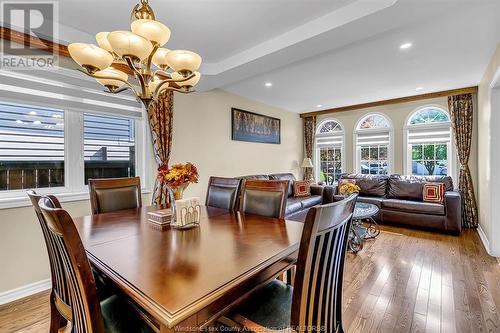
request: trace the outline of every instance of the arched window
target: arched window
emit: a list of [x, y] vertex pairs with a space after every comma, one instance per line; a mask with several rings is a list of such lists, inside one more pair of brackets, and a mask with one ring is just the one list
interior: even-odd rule
[[356, 147], [355, 162], [355, 169], [357, 173], [366, 174], [390, 174], [391, 166], [392, 147], [391, 143], [392, 137], [392, 128], [388, 119], [383, 114], [368, 114], [359, 120], [355, 130], [355, 143]]
[[449, 115], [447, 111], [441, 107], [429, 106], [417, 110], [409, 115], [406, 125], [407, 156], [406, 173], [414, 175], [452, 175], [452, 155], [451, 124]]
[[316, 180], [324, 183], [328, 185], [332, 185], [339, 178], [342, 173], [343, 167], [343, 153], [344, 133], [342, 125], [336, 120], [332, 119], [328, 119], [323, 121], [317, 126], [315, 142]]

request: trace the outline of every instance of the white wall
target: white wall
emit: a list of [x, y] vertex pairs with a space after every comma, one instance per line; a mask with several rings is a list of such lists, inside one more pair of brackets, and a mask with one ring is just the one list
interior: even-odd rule
[[478, 99], [478, 133], [479, 149], [478, 170], [479, 178], [478, 201], [479, 211], [480, 233], [489, 253], [495, 256], [500, 256], [500, 212], [493, 206], [500, 201], [500, 176], [499, 172], [500, 154], [498, 147], [500, 143], [500, 135], [498, 131], [500, 123], [500, 44], [499, 44], [487, 68], [479, 86]]
[[[174, 130], [171, 163], [191, 161], [198, 167], [200, 174], [200, 182], [189, 187], [185, 195], [201, 197], [204, 201], [207, 182], [209, 175], [233, 176], [256, 173], [293, 172], [299, 174], [298, 162], [303, 157], [302, 136], [302, 122], [298, 115], [259, 103], [219, 90], [210, 92], [187, 95], [176, 94], [174, 104]], [[23, 207], [0, 210], [0, 295], [4, 292], [49, 278], [49, 266], [43, 237], [32, 207]], [[277, 145], [231, 141], [231, 106], [280, 118], [282, 131], [281, 144]], [[72, 216], [90, 215], [89, 200], [80, 201], [62, 203]], [[153, 157], [149, 156], [150, 168], [156, 169]], [[152, 201], [150, 195], [145, 195], [144, 204], [148, 204]]]

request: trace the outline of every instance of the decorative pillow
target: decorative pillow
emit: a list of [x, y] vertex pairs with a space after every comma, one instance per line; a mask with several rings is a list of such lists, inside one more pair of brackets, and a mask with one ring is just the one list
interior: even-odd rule
[[340, 179], [339, 182], [339, 187], [342, 186], [342, 185], [347, 183], [356, 184], [356, 179], [349, 179], [343, 178], [345, 179]]
[[311, 195], [310, 186], [310, 182], [308, 181], [294, 181], [293, 184], [294, 193], [294, 197], [302, 197], [309, 196]]
[[444, 201], [445, 185], [444, 183], [431, 182], [433, 183], [425, 183], [423, 187], [423, 200], [426, 202], [430, 202], [443, 204]]

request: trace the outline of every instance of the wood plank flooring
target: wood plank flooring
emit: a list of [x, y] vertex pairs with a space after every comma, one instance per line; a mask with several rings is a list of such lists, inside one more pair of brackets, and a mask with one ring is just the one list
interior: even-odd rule
[[[500, 332], [500, 316], [496, 308], [500, 305], [500, 264], [495, 258], [488, 256], [483, 247], [476, 231], [465, 231], [459, 237], [402, 228], [383, 226], [383, 231], [376, 240], [367, 241], [363, 250], [356, 255], [348, 254], [344, 279], [344, 327], [348, 333], [359, 332], [455, 332]], [[22, 300], [0, 307], [0, 332], [47, 332], [49, 323], [48, 291]]]

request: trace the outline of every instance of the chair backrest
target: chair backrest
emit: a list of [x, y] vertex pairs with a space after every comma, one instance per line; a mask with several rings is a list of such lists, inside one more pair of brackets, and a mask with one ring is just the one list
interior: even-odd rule
[[[66, 211], [61, 208], [57, 199], [53, 196], [42, 196], [38, 204], [51, 241], [58, 256], [61, 260], [61, 265], [55, 266], [56, 279], [63, 280], [66, 286], [71, 305], [67, 304], [56, 304], [58, 311], [67, 319], [71, 322], [72, 332], [79, 333], [104, 333], [104, 326], [94, 278], [91, 269], [86, 253], [77, 230], [71, 217]], [[68, 315], [67, 310], [72, 314], [70, 319], [66, 318]]]
[[97, 214], [132, 208], [138, 208], [142, 206], [141, 192], [140, 177], [134, 177], [130, 178], [119, 178], [97, 179], [89, 179], [88, 182], [92, 214]]
[[279, 218], [284, 218], [285, 215], [286, 201], [288, 191], [289, 181], [265, 180], [243, 179], [242, 188], [240, 192], [239, 211], [263, 216]]
[[208, 206], [225, 209], [231, 211], [235, 211], [236, 207], [241, 180], [239, 179], [231, 178], [215, 177], [211, 176], [209, 180], [206, 199], [206, 206]]
[[291, 323], [292, 327], [308, 328], [304, 332], [311, 332], [315, 329], [327, 332], [338, 332], [342, 324], [341, 312], [342, 308], [342, 281], [347, 239], [357, 195], [355, 194], [341, 201], [321, 206], [312, 207], [308, 212], [304, 226], [297, 263], [292, 304]]
[[[51, 272], [52, 290], [52, 294], [50, 302], [57, 305], [58, 310], [65, 319], [71, 321], [71, 313], [70, 309], [71, 305], [71, 300], [69, 296], [69, 288], [66, 281], [62, 267], [63, 267], [63, 260], [58, 250], [54, 239], [48, 229], [47, 223], [38, 203], [42, 196], [36, 194], [32, 189], [27, 192], [35, 211], [45, 240]], [[53, 204], [55, 208], [61, 208], [61, 206], [57, 199], [53, 199]]]

